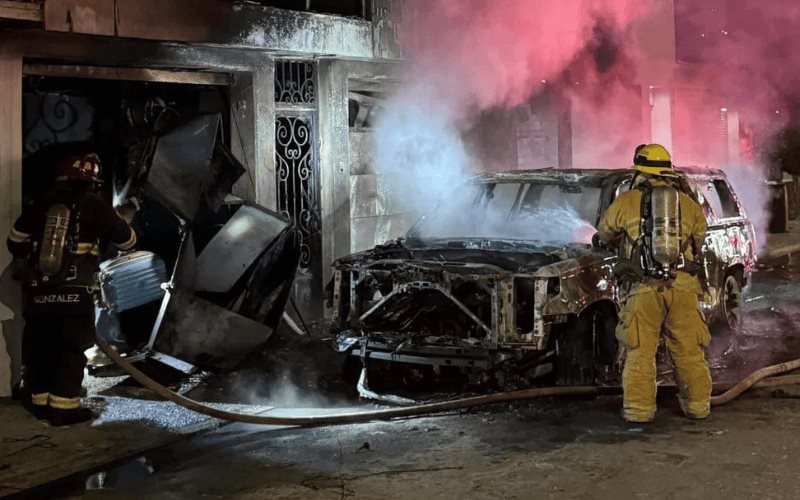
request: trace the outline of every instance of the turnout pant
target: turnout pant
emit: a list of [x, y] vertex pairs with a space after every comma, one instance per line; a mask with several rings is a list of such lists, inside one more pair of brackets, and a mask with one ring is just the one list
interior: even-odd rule
[[23, 335], [27, 351], [26, 355], [25, 384], [30, 391], [33, 404], [39, 406], [49, 405], [54, 408], [69, 410], [79, 407], [86, 358], [83, 352], [93, 344], [94, 332], [94, 324], [92, 315], [80, 314], [28, 314], [26, 318], [26, 323]]
[[627, 351], [623, 375], [624, 404], [623, 417], [627, 420], [641, 422], [653, 420], [656, 410], [656, 354], [662, 332], [675, 367], [681, 407], [684, 413], [690, 418], [704, 418], [709, 415], [712, 383], [705, 351], [710, 342], [710, 335], [699, 307], [697, 294], [670, 287], [664, 287], [630, 295], [622, 311], [616, 333], [617, 338]]

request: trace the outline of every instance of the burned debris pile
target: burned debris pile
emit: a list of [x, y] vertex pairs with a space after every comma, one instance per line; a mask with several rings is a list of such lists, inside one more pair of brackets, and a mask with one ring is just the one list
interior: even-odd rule
[[[114, 199], [119, 204], [134, 199], [141, 207], [134, 221], [140, 240], [138, 259], [124, 256], [105, 264], [104, 296], [134, 295], [160, 299], [160, 305], [141, 300], [132, 300], [125, 304], [110, 300], [98, 323], [98, 332], [110, 340], [144, 344], [141, 354], [130, 357], [134, 360], [151, 357], [184, 371], [192, 370], [193, 365], [211, 368], [230, 369], [256, 348], [264, 344], [277, 327], [288, 299], [298, 261], [294, 230], [289, 220], [265, 208], [231, 195], [233, 186], [246, 170], [222, 141], [222, 121], [219, 114], [208, 114], [175, 126], [170, 120], [155, 120], [155, 126], [129, 149], [127, 172], [116, 172]], [[167, 268], [171, 271], [163, 280], [140, 278], [146, 275], [157, 276]], [[149, 333], [145, 340], [141, 334], [144, 329]]]

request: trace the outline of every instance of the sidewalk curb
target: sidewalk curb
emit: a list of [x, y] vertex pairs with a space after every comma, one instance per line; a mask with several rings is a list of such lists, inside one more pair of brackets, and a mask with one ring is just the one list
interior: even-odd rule
[[800, 235], [798, 235], [798, 241], [776, 245], [767, 248], [763, 253], [758, 256], [758, 261], [766, 261], [789, 256], [800, 252]]

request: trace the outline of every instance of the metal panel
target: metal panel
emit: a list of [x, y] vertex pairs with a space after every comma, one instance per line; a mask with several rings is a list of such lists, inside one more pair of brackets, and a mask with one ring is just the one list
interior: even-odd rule
[[212, 239], [199, 256], [196, 290], [201, 291], [224, 293], [229, 291], [271, 243], [289, 226], [289, 222], [272, 213], [253, 205], [243, 205]]
[[185, 292], [176, 291], [169, 305], [163, 330], [156, 343], [156, 350], [200, 366], [226, 369], [233, 368], [248, 354], [267, 341], [273, 332], [272, 328]]
[[198, 118], [165, 135], [159, 139], [147, 179], [147, 188], [170, 209], [186, 220], [192, 220], [200, 204], [205, 187], [212, 184], [214, 180], [211, 163], [215, 142], [218, 136], [221, 120], [219, 115], [206, 115]]

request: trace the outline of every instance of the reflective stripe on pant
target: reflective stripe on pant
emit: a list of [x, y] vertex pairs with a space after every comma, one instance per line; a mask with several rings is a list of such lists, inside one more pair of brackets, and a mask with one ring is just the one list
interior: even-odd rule
[[710, 342], [710, 335], [698, 305], [697, 294], [666, 287], [664, 289], [635, 294], [629, 297], [620, 315], [620, 321], [616, 333], [617, 338], [626, 349], [626, 359], [623, 374], [624, 404], [624, 418], [635, 421], [649, 421], [654, 417], [656, 409], [656, 357], [661, 331], [664, 333], [666, 346], [669, 351], [676, 369], [676, 379], [680, 392], [682, 407], [689, 417], [702, 418], [709, 414], [712, 383], [705, 352]]
[[31, 401], [34, 406], [44, 406], [48, 405], [50, 394], [48, 393], [32, 393], [31, 396]]
[[62, 397], [55, 395], [51, 394], [49, 398], [49, 406], [56, 409], [66, 410], [70, 410], [79, 408], [81, 399], [80, 397]]

